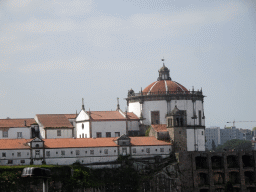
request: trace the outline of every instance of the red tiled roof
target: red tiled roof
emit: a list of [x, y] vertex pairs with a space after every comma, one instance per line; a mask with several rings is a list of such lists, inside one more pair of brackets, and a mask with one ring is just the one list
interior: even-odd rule
[[67, 115], [61, 114], [38, 114], [35, 116], [37, 116], [39, 121], [44, 127], [45, 128], [73, 128], [72, 124], [71, 124], [66, 116]]
[[27, 143], [28, 142], [32, 139], [0, 139], [0, 149], [28, 149], [30, 148]]
[[166, 132], [167, 130], [167, 125], [165, 124], [153, 124], [155, 125], [151, 125], [153, 129], [157, 132]]
[[143, 93], [156, 92], [164, 92], [168, 91], [175, 92], [177, 91], [182, 92], [186, 92], [188, 91], [185, 87], [178, 83], [174, 81], [168, 80], [162, 80], [160, 81], [156, 81], [147, 86], [143, 91]]
[[[0, 119], [0, 128], [9, 128], [14, 127], [18, 128], [21, 127], [27, 127], [32, 126], [30, 125], [36, 123], [36, 121], [32, 118], [25, 118], [23, 119]], [[25, 120], [26, 122], [26, 126], [25, 125]]]
[[63, 114], [69, 119], [74, 119], [78, 116], [76, 114]]
[[168, 143], [164, 141], [158, 140], [154, 137], [153, 136], [151, 137], [130, 137], [131, 141], [130, 139], [131, 145], [138, 146], [147, 146], [154, 145], [152, 146], [163, 145], [171, 145], [171, 143]]
[[[96, 121], [103, 120], [125, 120], [125, 117], [118, 111], [90, 111], [91, 119], [94, 120], [98, 120]], [[139, 120], [139, 119], [133, 112], [129, 112], [127, 113], [128, 119], [133, 120]], [[89, 114], [89, 111], [86, 112]]]
[[[77, 139], [69, 138], [61, 138], [59, 139], [43, 139], [45, 147], [46, 148], [75, 148], [96, 147], [112, 147], [119, 146], [113, 141], [117, 139], [118, 138], [75, 138]], [[33, 140], [34, 139], [0, 139], [0, 149], [26, 149], [30, 148], [27, 143]], [[130, 137], [130, 139], [131, 145], [136, 146], [149, 146], [166, 145], [170, 145], [172, 144], [159, 140], [158, 140], [154, 137]]]
[[73, 148], [92, 147], [96, 147], [113, 146], [113, 147], [118, 145], [113, 141], [115, 139], [113, 138], [75, 138], [77, 139], [71, 138], [65, 138], [61, 139], [61, 138], [59, 139], [43, 139], [44, 143], [46, 148]]

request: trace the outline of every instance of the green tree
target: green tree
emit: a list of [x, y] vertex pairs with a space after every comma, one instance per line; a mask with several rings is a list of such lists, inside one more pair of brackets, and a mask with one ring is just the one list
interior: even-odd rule
[[252, 131], [256, 130], [256, 128], [255, 126], [252, 130]]
[[232, 150], [237, 151], [251, 151], [252, 149], [252, 145], [251, 141], [235, 139], [231, 140], [229, 140], [225, 143], [224, 144], [217, 147], [216, 150], [216, 151], [221, 152], [224, 150], [224, 151], [228, 151]]

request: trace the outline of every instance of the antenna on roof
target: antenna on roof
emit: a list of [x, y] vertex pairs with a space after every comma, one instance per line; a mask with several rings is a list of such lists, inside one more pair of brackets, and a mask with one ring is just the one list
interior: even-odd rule
[[82, 109], [85, 110], [84, 103], [84, 98], [82, 98]]
[[117, 96], [117, 110], [116, 108], [117, 111], [120, 110], [119, 99]]

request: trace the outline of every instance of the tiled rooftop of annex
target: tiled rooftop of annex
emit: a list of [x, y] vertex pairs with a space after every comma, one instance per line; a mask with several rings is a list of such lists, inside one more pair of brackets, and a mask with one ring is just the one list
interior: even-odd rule
[[[105, 147], [116, 147], [118, 146], [114, 141], [118, 138], [73, 138], [47, 139], [43, 139], [45, 148], [74, 148]], [[27, 143], [31, 141], [33, 139], [1, 139], [0, 142], [0, 149], [26, 149], [30, 148]], [[154, 137], [130, 137], [131, 146], [157, 146], [170, 145], [172, 144], [159, 140], [158, 140]]]

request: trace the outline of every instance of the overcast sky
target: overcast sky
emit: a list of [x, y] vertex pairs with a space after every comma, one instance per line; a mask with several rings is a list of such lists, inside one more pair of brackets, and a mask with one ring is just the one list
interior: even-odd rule
[[[125, 110], [127, 93], [132, 87], [136, 93], [158, 79], [158, 70], [162, 65], [161, 60], [164, 56], [166, 65], [170, 70], [171, 78], [191, 90], [193, 85], [196, 90], [202, 87], [205, 98], [205, 106], [206, 126], [231, 126], [226, 121], [256, 121], [256, 2], [252, 0], [148, 0], [67, 0], [0, 0], [0, 118], [14, 118], [33, 117], [37, 114], [58, 113], [74, 113], [81, 110], [81, 99], [85, 98], [85, 108], [93, 111], [116, 110], [116, 97], [120, 98], [121, 109]], [[256, 127], [256, 123], [236, 123], [237, 127], [248, 128]]]

